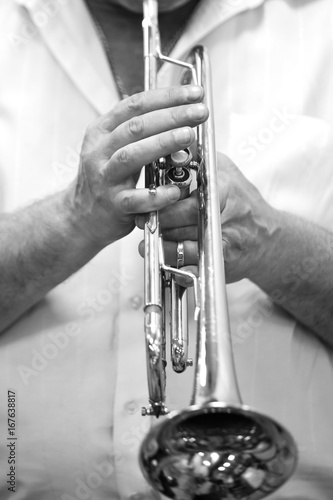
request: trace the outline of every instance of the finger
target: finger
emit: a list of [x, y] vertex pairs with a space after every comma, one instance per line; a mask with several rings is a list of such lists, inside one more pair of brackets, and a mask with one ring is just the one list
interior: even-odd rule
[[114, 202], [120, 212], [126, 214], [146, 213], [152, 211], [159, 210], [169, 204], [177, 201], [180, 195], [180, 190], [175, 186], [162, 186], [157, 188], [155, 194], [151, 194], [148, 189], [125, 189], [117, 193], [114, 198]]
[[190, 85], [186, 86], [178, 86], [152, 90], [135, 94], [121, 101], [112, 109], [98, 120], [97, 124], [106, 132], [111, 132], [122, 123], [129, 120], [135, 116], [139, 116], [155, 110], [177, 106], [190, 103], [199, 102], [203, 99], [204, 93], [203, 88], [199, 86]]
[[[198, 225], [193, 225], [189, 226], [180, 227], [169, 229], [162, 229], [163, 238], [166, 240], [179, 242], [180, 241], [187, 240], [198, 241]], [[145, 215], [138, 215], [135, 219], [135, 224], [139, 229], [143, 230], [145, 225], [146, 219]]]
[[190, 197], [181, 200], [171, 207], [166, 207], [160, 214], [160, 222], [163, 230], [175, 228], [179, 227], [192, 226], [198, 224], [198, 203], [197, 192], [196, 190], [191, 193]]
[[[178, 276], [176, 274], [175, 278], [177, 283], [182, 286], [188, 288], [186, 287], [190, 287], [194, 285], [193, 279], [189, 277], [185, 278], [186, 277]], [[185, 266], [181, 268], [183, 269], [182, 270], [190, 273], [193, 274], [198, 277], [198, 266]]]
[[163, 229], [162, 232], [164, 240], [179, 242], [180, 241], [187, 240], [198, 241], [198, 225], [193, 225], [191, 226], [180, 227], [169, 229]]
[[107, 163], [105, 169], [106, 179], [111, 185], [119, 182], [127, 177], [132, 177], [141, 170], [142, 166], [150, 163], [163, 156], [166, 156], [190, 145], [194, 141], [195, 137], [194, 130], [189, 127], [182, 128], [162, 133], [152, 137], [147, 138], [129, 145], [118, 150]]
[[204, 122], [208, 117], [208, 108], [202, 103], [180, 106], [154, 111], [139, 116], [135, 116], [120, 125], [113, 131], [112, 135], [106, 136], [105, 139], [109, 139], [109, 155], [111, 156], [116, 151], [126, 145], [157, 134], [186, 126], [195, 127]]
[[[183, 243], [184, 266], [192, 265], [196, 265], [198, 261], [198, 249], [197, 242], [193, 241], [185, 240]], [[177, 243], [172, 241], [164, 241], [163, 246], [164, 246], [165, 262], [169, 265], [177, 267]]]
[[[197, 192], [195, 189], [188, 198], [180, 200], [175, 204], [166, 207], [159, 212], [159, 220], [163, 234], [166, 239], [178, 241], [186, 239], [193, 240], [197, 240], [198, 228], [197, 230], [198, 218], [198, 209]], [[136, 217], [135, 223], [139, 229], [143, 229], [145, 222], [145, 216], [139, 216]]]
[[144, 215], [137, 215], [135, 219], [135, 223], [136, 225], [139, 229], [143, 230], [145, 225], [146, 220], [146, 216]]
[[[184, 253], [184, 266], [196, 266], [198, 261], [198, 250], [196, 242], [188, 241], [183, 241], [184, 245], [183, 249]], [[165, 263], [173, 267], [177, 267], [177, 243], [173, 242], [164, 241], [163, 245], [164, 249], [165, 259]], [[139, 245], [139, 252], [142, 258], [144, 256], [144, 241], [141, 241]]]

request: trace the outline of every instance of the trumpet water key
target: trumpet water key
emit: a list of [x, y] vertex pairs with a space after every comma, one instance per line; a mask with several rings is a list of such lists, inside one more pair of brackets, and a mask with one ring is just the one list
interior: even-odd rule
[[[167, 266], [164, 261], [162, 240], [157, 212], [148, 213], [145, 228], [145, 325], [149, 402], [142, 414], [162, 416], [143, 441], [140, 452], [140, 464], [147, 481], [162, 494], [178, 500], [204, 499], [253, 500], [264, 498], [282, 485], [294, 471], [297, 461], [297, 451], [295, 443], [289, 432], [272, 418], [257, 412], [242, 403], [236, 378], [231, 344], [223, 260], [219, 199], [209, 59], [206, 50], [201, 46], [195, 47], [186, 62], [173, 60], [161, 54], [157, 18], [158, 0], [143, 0], [144, 20], [145, 89], [150, 90], [156, 86], [157, 61], [162, 60], [183, 66], [187, 79], [204, 87], [206, 103], [210, 111], [208, 120], [198, 127], [195, 163], [186, 150], [170, 158], [159, 160], [146, 167], [146, 185], [153, 195], [156, 186], [164, 182], [177, 182], [186, 192], [188, 179], [195, 172], [197, 185], [199, 208], [198, 224], [199, 232], [198, 244], [199, 250], [198, 278], [180, 269]], [[195, 319], [197, 326], [197, 337], [194, 390], [191, 403], [187, 408], [168, 413], [165, 403], [166, 378], [165, 373], [166, 356], [165, 341], [166, 316], [164, 309], [166, 288], [171, 288], [171, 329], [172, 361], [176, 371], [183, 371], [190, 362], [187, 358], [187, 326], [180, 325], [185, 314], [184, 291], [174, 281], [176, 275], [190, 277], [194, 282]]]

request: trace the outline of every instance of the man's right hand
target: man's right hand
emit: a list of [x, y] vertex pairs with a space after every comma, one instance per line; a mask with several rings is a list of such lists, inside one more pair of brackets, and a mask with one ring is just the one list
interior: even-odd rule
[[99, 245], [103, 247], [127, 235], [134, 227], [135, 215], [163, 208], [179, 199], [179, 188], [172, 186], [158, 186], [156, 196], [149, 195], [148, 189], [136, 189], [136, 185], [142, 166], [190, 145], [194, 140], [195, 136], [192, 128], [205, 121], [208, 116], [207, 107], [201, 102], [203, 98], [203, 88], [194, 86], [179, 86], [136, 94], [120, 102], [108, 113], [102, 116], [87, 129], [82, 148], [79, 173], [75, 182], [68, 189], [71, 210], [83, 231]]

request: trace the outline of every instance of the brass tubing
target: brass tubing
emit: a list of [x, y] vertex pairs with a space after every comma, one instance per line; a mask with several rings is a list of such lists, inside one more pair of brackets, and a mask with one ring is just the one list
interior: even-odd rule
[[[219, 198], [219, 190], [214, 133], [213, 106], [209, 61], [206, 50], [200, 46], [193, 49], [188, 62], [175, 62], [191, 70], [193, 82], [199, 83], [205, 90], [205, 99], [210, 112], [209, 119], [198, 128], [197, 155], [199, 164], [197, 176], [199, 207], [199, 277], [197, 281], [193, 276], [196, 296], [197, 348], [195, 380], [191, 405], [184, 409], [168, 414], [153, 427], [143, 441], [140, 451], [140, 464], [145, 478], [157, 490], [167, 496], [179, 500], [234, 500], [257, 500], [265, 497], [280, 487], [294, 471], [297, 461], [297, 451], [295, 443], [289, 432], [273, 419], [242, 404], [235, 371], [230, 332], [223, 258]], [[164, 264], [162, 240], [159, 235], [159, 245], [155, 241], [146, 253], [152, 269], [159, 267], [163, 282], [166, 274], [185, 276], [185, 271], [174, 269]], [[144, 25], [149, 26], [153, 17], [157, 23], [157, 0], [144, 0]], [[148, 364], [148, 379], [165, 380], [164, 363], [152, 363], [151, 358]], [[150, 399], [151, 408], [149, 413], [158, 416], [166, 413], [164, 405], [154, 400], [155, 396]], [[152, 307], [158, 312], [165, 304], [151, 299], [154, 304], [146, 303], [145, 310], [150, 312]], [[158, 336], [154, 336], [154, 342], [147, 348], [158, 353], [163, 350], [163, 345], [159, 344]], [[157, 255], [160, 248], [158, 265], [150, 262], [152, 254]], [[153, 40], [159, 40], [157, 24], [150, 32], [155, 34]], [[158, 44], [145, 58], [160, 51]], [[147, 386], [155, 388], [158, 383], [149, 381]], [[146, 332], [150, 338], [152, 332], [149, 328]], [[162, 372], [158, 372], [158, 366], [162, 366]], [[148, 274], [148, 283], [152, 282]], [[147, 296], [153, 295], [150, 291]]]

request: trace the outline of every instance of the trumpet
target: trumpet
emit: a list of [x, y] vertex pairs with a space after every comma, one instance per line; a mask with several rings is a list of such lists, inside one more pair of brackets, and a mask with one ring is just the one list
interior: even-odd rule
[[[143, 409], [143, 414], [162, 418], [153, 426], [141, 445], [139, 460], [143, 475], [153, 488], [165, 495], [178, 500], [207, 499], [238, 499], [257, 500], [270, 494], [288, 480], [297, 465], [297, 449], [293, 438], [287, 430], [273, 419], [254, 410], [242, 403], [235, 372], [231, 343], [223, 258], [211, 83], [209, 58], [205, 47], [196, 45], [186, 61], [175, 60], [161, 54], [158, 26], [158, 0], [143, 0], [144, 63], [145, 67], [145, 90], [155, 89], [158, 61], [164, 61], [185, 68], [182, 83], [194, 83], [204, 87], [206, 103], [210, 112], [208, 120], [197, 128], [194, 161], [189, 151], [184, 150], [146, 166], [146, 185], [153, 196], [157, 185], [173, 182], [178, 184], [187, 197], [191, 175], [196, 174], [199, 207], [198, 224], [198, 277], [184, 270], [168, 266], [164, 260], [162, 236], [157, 212], [148, 213], [145, 225], [145, 287], [144, 324], [146, 347], [149, 405]], [[192, 400], [187, 408], [169, 413], [165, 404], [166, 394], [166, 328], [165, 295], [167, 289], [171, 289], [171, 344], [172, 364], [175, 370], [181, 372], [191, 363], [187, 358], [187, 325], [182, 325], [182, 319], [187, 316], [186, 291], [176, 281], [177, 276], [189, 278], [193, 281], [197, 332], [195, 376]]]

